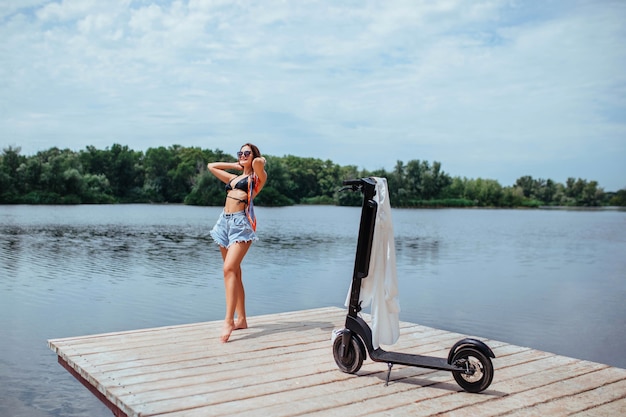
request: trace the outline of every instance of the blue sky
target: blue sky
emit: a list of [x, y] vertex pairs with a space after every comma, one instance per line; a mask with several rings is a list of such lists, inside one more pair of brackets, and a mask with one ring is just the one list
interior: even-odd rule
[[608, 192], [626, 187], [626, 1], [417, 0], [361, 1], [256, 0], [244, 1], [19, 0], [0, 0], [0, 147], [19, 146], [26, 156], [54, 146], [79, 150], [90, 144], [102, 149], [117, 143], [139, 150], [176, 144], [235, 152], [243, 142], [254, 142], [266, 155], [314, 157], [360, 168], [392, 170], [398, 160], [440, 161], [444, 170], [453, 176], [496, 179], [506, 187], [525, 174], [564, 183], [570, 177], [595, 180]]

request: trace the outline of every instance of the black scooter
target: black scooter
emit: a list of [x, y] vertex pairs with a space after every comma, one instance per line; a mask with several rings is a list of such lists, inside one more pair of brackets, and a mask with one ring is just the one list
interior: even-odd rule
[[363, 193], [363, 200], [352, 284], [348, 311], [344, 329], [335, 332], [336, 336], [333, 343], [333, 353], [335, 361], [341, 371], [353, 374], [357, 372], [361, 367], [367, 351], [373, 361], [388, 363], [388, 369], [386, 385], [388, 385], [392, 365], [396, 364], [448, 371], [452, 372], [455, 380], [465, 391], [475, 393], [483, 391], [491, 384], [494, 373], [493, 366], [490, 358], [496, 358], [491, 349], [482, 341], [470, 338], [466, 338], [456, 342], [450, 351], [447, 359], [420, 355], [385, 351], [379, 347], [374, 349], [372, 343], [372, 332], [369, 326], [358, 314], [362, 309], [359, 301], [361, 280], [367, 277], [369, 268], [377, 210], [377, 203], [373, 198], [376, 193], [376, 180], [371, 177], [344, 181], [342, 190], [359, 191]]

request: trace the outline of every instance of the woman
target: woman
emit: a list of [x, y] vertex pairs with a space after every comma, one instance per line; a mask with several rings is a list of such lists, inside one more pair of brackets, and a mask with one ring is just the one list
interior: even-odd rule
[[[219, 244], [221, 253], [224, 263], [223, 268], [226, 299], [226, 311], [225, 320], [221, 335], [222, 344], [227, 342], [233, 330], [247, 328], [245, 305], [245, 296], [242, 278], [241, 263], [253, 241], [257, 240], [256, 231], [256, 220], [253, 207], [253, 199], [265, 185], [267, 178], [265, 167], [266, 160], [255, 145], [248, 143], [243, 145], [238, 153], [238, 162], [233, 163], [223, 162], [214, 162], [207, 165], [210, 172], [226, 184], [226, 198], [224, 209], [210, 233], [214, 240]], [[244, 171], [238, 175], [230, 173], [226, 170]], [[238, 316], [235, 322], [235, 312]]]

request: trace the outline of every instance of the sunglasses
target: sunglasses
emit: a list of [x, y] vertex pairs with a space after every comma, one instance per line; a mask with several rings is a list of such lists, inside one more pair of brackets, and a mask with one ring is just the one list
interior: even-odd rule
[[242, 152], [241, 151], [237, 152], [238, 159], [239, 158], [243, 157], [241, 156], [249, 157], [252, 153], [251, 151], [247, 150]]

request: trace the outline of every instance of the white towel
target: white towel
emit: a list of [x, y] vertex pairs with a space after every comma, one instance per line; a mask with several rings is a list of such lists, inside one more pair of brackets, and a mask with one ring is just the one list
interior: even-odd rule
[[[373, 198], [378, 204], [368, 276], [361, 281], [360, 299], [362, 307], [371, 306], [372, 345], [376, 350], [381, 344], [390, 345], [395, 344], [399, 337], [399, 316], [400, 308], [399, 304], [395, 249], [391, 210], [386, 178], [375, 177], [376, 183], [376, 194]], [[349, 306], [350, 293], [349, 289], [345, 305]]]

